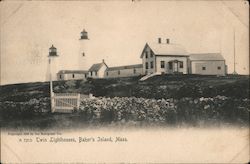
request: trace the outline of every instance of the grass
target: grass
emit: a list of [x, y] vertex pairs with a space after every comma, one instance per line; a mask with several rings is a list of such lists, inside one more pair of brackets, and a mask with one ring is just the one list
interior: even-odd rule
[[[226, 103], [225, 107], [231, 109], [239, 109], [243, 106], [244, 110], [249, 107], [249, 76], [239, 76], [241, 75], [220, 77], [214, 76], [188, 75], [163, 75], [159, 76], [155, 76], [144, 81], [139, 81], [140, 77], [139, 77], [104, 79], [90, 79], [87, 81], [75, 80], [77, 81], [58, 81], [54, 82], [54, 92], [76, 92], [86, 94], [93, 93], [94, 96], [109, 97], [131, 97], [151, 99], [167, 99], [171, 98], [178, 100], [188, 98], [194, 99], [204, 97], [215, 97], [219, 95], [227, 97], [231, 101]], [[10, 128], [22, 127], [35, 128], [43, 128], [80, 126], [94, 124], [94, 121], [83, 119], [83, 116], [78, 114], [53, 114], [49, 113], [50, 109], [49, 92], [49, 82], [37, 82], [35, 83], [27, 83], [1, 86], [0, 91], [0, 119], [3, 127]], [[232, 115], [235, 111], [224, 109], [223, 117], [239, 117]], [[190, 115], [186, 114], [185, 117], [189, 117], [189, 120], [196, 117], [195, 114], [190, 113]], [[249, 120], [249, 117], [243, 116], [245, 121]], [[194, 120], [195, 124], [203, 120]], [[179, 116], [184, 117], [184, 114], [179, 113]], [[248, 104], [241, 104], [247, 100]], [[234, 120], [240, 119], [242, 118], [234, 118]], [[96, 124], [102, 124], [100, 121]]]

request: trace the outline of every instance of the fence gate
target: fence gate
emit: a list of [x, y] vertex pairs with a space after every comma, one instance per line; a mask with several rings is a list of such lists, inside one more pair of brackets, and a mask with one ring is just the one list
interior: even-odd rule
[[52, 99], [53, 97], [52, 106], [52, 114], [53, 112], [68, 113], [73, 112], [74, 109], [76, 109], [78, 110], [80, 106], [80, 96], [82, 96], [78, 93], [53, 93]]

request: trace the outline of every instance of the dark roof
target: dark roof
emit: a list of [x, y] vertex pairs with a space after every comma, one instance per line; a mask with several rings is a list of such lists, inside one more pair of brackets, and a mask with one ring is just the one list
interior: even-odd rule
[[211, 60], [223, 60], [221, 61], [225, 60], [221, 54], [219, 53], [197, 53], [195, 54], [190, 54], [190, 59], [191, 61], [200, 60], [198, 61], [203, 60], [208, 60], [206, 61]]
[[73, 74], [71, 73], [78, 74], [86, 74], [89, 72], [85, 70], [61, 70], [57, 73], [60, 74]]
[[151, 50], [152, 50], [155, 55], [172, 56], [188, 56], [188, 54], [184, 47], [178, 44], [172, 44], [160, 43], [162, 44], [156, 43], [146, 43], [146, 44], [141, 55], [141, 59], [142, 58], [144, 50], [147, 46], [149, 46]]
[[142, 64], [137, 64], [133, 65], [128, 65], [124, 66], [112, 67], [107, 68], [107, 71], [121, 70], [126, 69], [140, 68], [144, 67], [143, 66]]
[[106, 65], [107, 68], [107, 65], [103, 62], [101, 63], [93, 64], [88, 71], [99, 71], [102, 66], [105, 65]]

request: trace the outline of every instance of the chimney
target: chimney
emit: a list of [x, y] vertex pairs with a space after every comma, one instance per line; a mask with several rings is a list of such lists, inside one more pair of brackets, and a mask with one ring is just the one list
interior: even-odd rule
[[168, 44], [170, 43], [170, 39], [168, 37], [166, 40], [167, 45]]
[[104, 59], [102, 59], [102, 63], [104, 63]]
[[161, 38], [158, 38], [158, 43], [161, 44]]

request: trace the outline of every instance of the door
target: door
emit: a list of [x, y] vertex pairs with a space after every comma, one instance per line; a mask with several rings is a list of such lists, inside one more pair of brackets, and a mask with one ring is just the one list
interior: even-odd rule
[[174, 62], [173, 65], [173, 72], [178, 72], [178, 62]]

